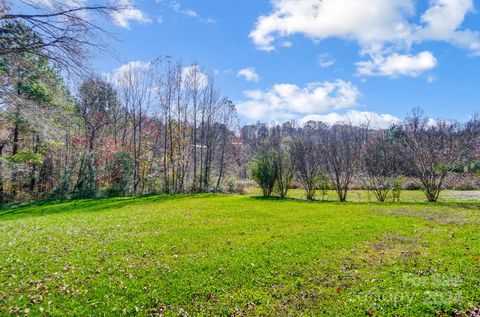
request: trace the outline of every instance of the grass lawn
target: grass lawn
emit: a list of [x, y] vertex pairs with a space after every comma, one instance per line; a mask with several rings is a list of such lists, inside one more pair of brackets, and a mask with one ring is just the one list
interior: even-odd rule
[[[465, 312], [480, 306], [480, 202], [444, 202], [433, 204], [418, 201], [382, 204], [359, 202], [345, 203], [266, 199], [250, 196], [198, 195], [194, 196], [160, 196], [73, 201], [37, 204], [21, 207], [0, 209], [0, 315], [103, 316], [137, 315], [142, 316], [278, 316], [454, 316], [454, 311]], [[420, 193], [411, 193], [412, 197], [421, 197]]]

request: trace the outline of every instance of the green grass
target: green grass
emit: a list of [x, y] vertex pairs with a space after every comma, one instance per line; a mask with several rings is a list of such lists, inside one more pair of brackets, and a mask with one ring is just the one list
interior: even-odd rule
[[0, 315], [105, 316], [137, 315], [142, 316], [232, 316], [289, 316], [450, 316], [455, 311], [467, 311], [480, 305], [480, 207], [478, 202], [444, 202], [437, 204], [418, 202], [381, 204], [360, 202], [344, 203], [270, 199], [247, 196], [199, 195], [195, 196], [160, 196], [39, 203], [0, 210]]

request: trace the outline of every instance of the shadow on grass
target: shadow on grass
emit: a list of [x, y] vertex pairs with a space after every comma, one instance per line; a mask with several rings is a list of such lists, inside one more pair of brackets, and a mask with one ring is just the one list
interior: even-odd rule
[[84, 199], [76, 200], [51, 200], [34, 202], [10, 206], [4, 206], [0, 208], [0, 221], [12, 220], [29, 217], [35, 217], [53, 214], [62, 213], [91, 212], [98, 212], [111, 209], [121, 208], [130, 205], [157, 202], [159, 203], [178, 199], [205, 198], [211, 194], [201, 194], [199, 195], [155, 195], [131, 197], [105, 198]]
[[263, 197], [265, 196], [250, 196], [247, 198], [251, 200], [264, 201], [285, 202], [291, 202], [312, 203], [340, 203], [340, 202], [332, 200], [315, 200], [317, 199], [311, 200], [307, 200], [303, 198], [299, 198], [289, 197], [282, 198], [277, 196]]
[[[217, 194], [186, 194], [184, 195], [155, 195], [131, 197], [108, 198], [104, 198], [73, 200], [51, 200], [26, 203], [13, 206], [0, 206], [0, 221], [12, 220], [30, 217], [36, 217], [53, 214], [62, 213], [98, 212], [110, 209], [118, 209], [130, 205], [148, 203], [160, 203], [168, 201], [203, 198], [220, 197], [225, 195]], [[313, 200], [309, 201], [304, 199], [287, 197], [288, 198], [255, 196], [244, 196], [244, 199], [252, 201], [259, 201], [281, 203], [324, 204], [341, 206], [356, 205], [381, 206], [438, 206], [457, 207], [469, 209], [478, 209], [480, 212], [480, 204], [477, 202], [439, 202], [435, 203], [418, 201], [387, 202], [383, 203], [378, 202], [358, 201], [342, 202], [331, 200]]]

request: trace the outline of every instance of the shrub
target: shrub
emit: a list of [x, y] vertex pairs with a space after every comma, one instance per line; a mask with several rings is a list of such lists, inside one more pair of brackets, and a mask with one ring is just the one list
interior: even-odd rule
[[263, 196], [268, 198], [272, 194], [275, 184], [277, 177], [277, 171], [275, 161], [275, 155], [270, 151], [261, 151], [254, 159], [251, 164], [250, 171], [251, 177], [255, 180], [262, 190]]
[[389, 180], [391, 189], [392, 196], [392, 200], [397, 202], [400, 201], [401, 191], [402, 193], [403, 176], [400, 176], [392, 178]]
[[243, 195], [246, 193], [245, 188], [246, 187], [244, 183], [239, 182], [236, 178], [232, 177], [228, 179], [226, 183], [226, 191], [231, 194], [238, 194]]

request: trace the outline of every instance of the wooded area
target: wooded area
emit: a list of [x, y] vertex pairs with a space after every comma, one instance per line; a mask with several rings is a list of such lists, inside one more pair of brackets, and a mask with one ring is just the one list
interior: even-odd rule
[[258, 182], [265, 196], [270, 196], [275, 189], [283, 198], [294, 181], [305, 187], [307, 199], [313, 199], [316, 190], [335, 189], [341, 202], [346, 200], [353, 181], [361, 182], [365, 188], [373, 191], [379, 201], [385, 201], [389, 193], [398, 196], [403, 176], [411, 177], [425, 193], [428, 201], [436, 201], [449, 173], [473, 173], [479, 170], [479, 117], [474, 115], [468, 123], [428, 119], [417, 109], [410, 117], [386, 130], [373, 130], [368, 125], [368, 119], [361, 128], [348, 123], [328, 126], [320, 122], [307, 122], [302, 128], [289, 121], [280, 126], [259, 124], [240, 127], [234, 103], [219, 91], [214, 78], [198, 64], [185, 65], [171, 57], [163, 56], [148, 63], [129, 63], [111, 76], [92, 75], [85, 66], [85, 59], [102, 50], [101, 39], [106, 33], [81, 13], [92, 12], [98, 16], [107, 16], [126, 8], [111, 6], [97, 6], [68, 8], [55, 0], [48, 9], [31, 6], [36, 13], [28, 14], [11, 13], [7, 2], [1, 3], [0, 65], [0, 203], [37, 199], [134, 195], [165, 193], [173, 194], [206, 192], [235, 191], [237, 181], [252, 178]]

